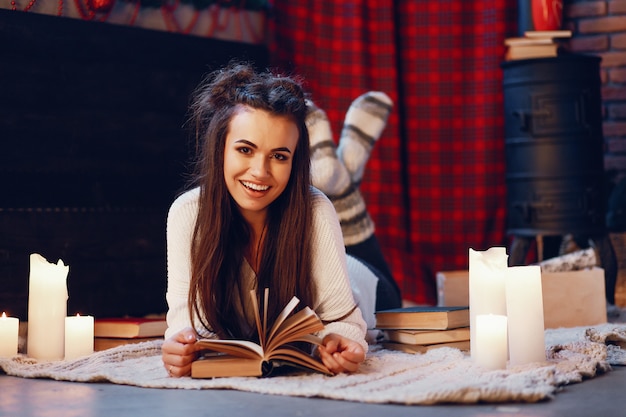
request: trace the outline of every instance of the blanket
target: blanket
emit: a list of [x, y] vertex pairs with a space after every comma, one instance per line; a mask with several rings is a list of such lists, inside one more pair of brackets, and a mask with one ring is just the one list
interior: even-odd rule
[[161, 340], [120, 346], [77, 359], [65, 361], [38, 361], [23, 355], [10, 358], [0, 358], [0, 368], [8, 375], [27, 378], [46, 378], [64, 381], [87, 382], [105, 382], [149, 388], [175, 389], [230, 389], [268, 394], [307, 397], [314, 397], [370, 403], [423, 404], [492, 402], [535, 402], [553, 398], [561, 386], [576, 383], [611, 370], [614, 365], [626, 365], [626, 351], [620, 346], [626, 346], [626, 324], [605, 324], [600, 326], [546, 330], [546, 361], [494, 371], [486, 371], [475, 364], [467, 353], [451, 348], [432, 349], [422, 354], [411, 354], [374, 347], [357, 373], [328, 376], [304, 372], [268, 378], [239, 377], [208, 379], [176, 378], [169, 377], [161, 361]]

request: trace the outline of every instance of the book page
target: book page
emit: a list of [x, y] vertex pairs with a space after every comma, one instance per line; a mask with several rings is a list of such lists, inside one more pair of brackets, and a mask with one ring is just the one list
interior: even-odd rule
[[265, 347], [266, 353], [271, 353], [276, 348], [281, 345], [293, 342], [302, 341], [311, 343], [311, 341], [316, 344], [321, 344], [321, 340], [315, 336], [310, 334], [312, 333], [323, 330], [324, 326], [319, 319], [315, 312], [308, 307], [303, 309], [284, 321], [279, 328], [275, 329], [275, 334], [269, 339]]
[[283, 309], [277, 318], [272, 327], [266, 336], [267, 338], [262, 346], [266, 347], [272, 341], [277, 330], [283, 323], [292, 312], [295, 308], [299, 302], [298, 298], [294, 296], [290, 301]]
[[263, 314], [262, 331], [263, 341], [260, 346], [265, 346], [266, 342], [265, 338], [267, 337], [268, 325], [268, 314], [269, 292], [269, 288], [265, 288], [264, 293], [263, 310]]
[[[264, 307], [264, 317], [263, 324], [261, 323], [260, 312], [260, 308], [256, 297], [255, 290], [251, 290], [250, 293], [251, 300], [254, 312], [255, 322], [256, 322], [257, 332], [259, 336], [259, 343], [261, 346], [265, 346], [266, 329], [267, 301], [265, 302]], [[266, 288], [265, 292], [267, 297], [268, 289]]]
[[293, 363], [301, 367], [307, 368], [329, 375], [333, 374], [320, 360], [294, 348], [290, 347], [278, 348], [270, 354], [269, 360], [274, 361], [284, 361], [289, 363]]
[[261, 346], [251, 341], [239, 340], [206, 339], [201, 339], [195, 343], [202, 349], [225, 353], [238, 357], [262, 359], [264, 356], [263, 350]]

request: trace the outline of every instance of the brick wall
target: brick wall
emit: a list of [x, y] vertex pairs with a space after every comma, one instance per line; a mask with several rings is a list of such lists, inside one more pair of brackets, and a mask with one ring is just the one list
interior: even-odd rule
[[611, 176], [614, 183], [626, 176], [626, 0], [599, 1], [579, 0], [566, 0], [564, 10], [564, 28], [572, 30], [573, 36], [569, 44], [569, 49], [573, 52], [596, 55], [602, 58], [601, 71], [603, 106], [603, 130], [605, 142], [605, 169]]

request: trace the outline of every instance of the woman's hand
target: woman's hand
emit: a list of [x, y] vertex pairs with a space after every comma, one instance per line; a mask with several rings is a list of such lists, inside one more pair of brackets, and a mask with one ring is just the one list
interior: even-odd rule
[[191, 363], [196, 359], [197, 355], [195, 347], [195, 343], [197, 339], [197, 335], [193, 329], [188, 327], [175, 334], [169, 339], [165, 340], [162, 346], [162, 360], [164, 365], [170, 376], [175, 377], [187, 376], [191, 374]]
[[318, 353], [322, 361], [333, 373], [348, 372], [348, 373], [357, 371], [361, 362], [365, 361], [365, 353], [363, 347], [358, 343], [350, 339], [346, 338], [334, 333], [325, 336], [320, 347], [318, 345]]

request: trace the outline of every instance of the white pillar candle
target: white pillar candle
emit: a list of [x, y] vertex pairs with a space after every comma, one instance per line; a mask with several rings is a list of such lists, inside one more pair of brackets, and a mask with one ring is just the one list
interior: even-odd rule
[[7, 317], [5, 311], [0, 318], [0, 357], [12, 357], [17, 355], [18, 349], [19, 323], [19, 319], [14, 317]]
[[81, 316], [78, 314], [75, 316], [66, 317], [65, 322], [65, 360], [72, 359], [91, 354], [94, 350], [94, 318], [91, 316]]
[[508, 257], [505, 247], [494, 247], [484, 251], [477, 251], [469, 248], [469, 290], [470, 324], [470, 346], [471, 356], [474, 357], [476, 348], [476, 316], [483, 314], [507, 315], [504, 280], [507, 267]]
[[30, 261], [28, 316], [27, 353], [29, 357], [45, 360], [60, 360], [64, 358], [65, 318], [67, 314], [67, 303], [68, 295], [66, 281], [69, 268], [60, 259], [57, 264], [48, 263], [40, 254], [30, 254]]
[[472, 356], [475, 362], [482, 367], [489, 370], [506, 369], [508, 353], [507, 324], [507, 317], [503, 315], [496, 315], [489, 314], [485, 315], [476, 315], [476, 341], [474, 355]]
[[508, 268], [506, 279], [506, 295], [509, 329], [509, 356], [511, 365], [518, 365], [535, 362], [542, 362], [546, 360], [545, 351], [543, 303], [541, 280], [541, 270], [539, 265], [531, 265], [529, 266], [519, 266]]

